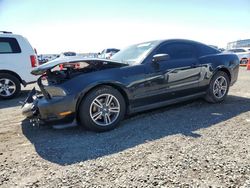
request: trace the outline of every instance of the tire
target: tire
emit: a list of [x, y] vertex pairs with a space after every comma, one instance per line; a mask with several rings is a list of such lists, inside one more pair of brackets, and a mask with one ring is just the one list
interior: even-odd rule
[[11, 99], [19, 95], [21, 90], [21, 85], [19, 79], [12, 75], [7, 73], [0, 73], [0, 98], [5, 99]]
[[[230, 82], [229, 77], [226, 73], [222, 71], [218, 71], [213, 77], [210, 82], [209, 87], [206, 94], [205, 99], [207, 102], [214, 103], [218, 103], [224, 101], [228, 93], [229, 89]], [[219, 86], [218, 84], [219, 82]]]
[[86, 96], [82, 101], [80, 105], [78, 114], [80, 122], [79, 123], [88, 129], [93, 131], [102, 132], [106, 131], [111, 130], [117, 127], [120, 121], [124, 118], [126, 107], [124, 99], [120, 92], [112, 87], [108, 86], [101, 86], [89, 92]]

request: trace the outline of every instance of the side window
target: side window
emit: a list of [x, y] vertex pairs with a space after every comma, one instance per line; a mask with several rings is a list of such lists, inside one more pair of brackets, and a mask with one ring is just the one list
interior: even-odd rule
[[207, 55], [220, 53], [221, 52], [217, 50], [208, 46], [204, 45], [200, 45], [198, 46], [199, 50], [199, 56], [202, 56]]
[[0, 52], [3, 53], [12, 53], [12, 49], [11, 48], [10, 43], [6, 42], [0, 42]]
[[21, 53], [21, 49], [16, 39], [15, 38], [1, 37], [0, 38], [0, 54], [16, 53]]
[[164, 53], [169, 55], [171, 59], [181, 59], [190, 58], [194, 58], [196, 57], [196, 53], [195, 48], [194, 46], [190, 44], [180, 43], [173, 43], [171, 44], [166, 44], [160, 47], [157, 51], [157, 53]]

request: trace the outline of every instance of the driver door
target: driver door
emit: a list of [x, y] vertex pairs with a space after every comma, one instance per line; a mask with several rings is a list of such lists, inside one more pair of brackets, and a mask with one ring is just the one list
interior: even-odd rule
[[[157, 49], [151, 55], [146, 63], [146, 72], [145, 76], [147, 81], [145, 85], [145, 93], [148, 103], [154, 103], [182, 97], [189, 95], [195, 94], [198, 90], [199, 81], [201, 76], [201, 68], [197, 57], [195, 48], [193, 45], [186, 43], [168, 43], [162, 45]], [[169, 54], [170, 59], [152, 63], [152, 59], [155, 54]]]

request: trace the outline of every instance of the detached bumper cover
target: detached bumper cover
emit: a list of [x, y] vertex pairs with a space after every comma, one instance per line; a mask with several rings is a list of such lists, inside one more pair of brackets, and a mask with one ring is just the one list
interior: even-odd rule
[[[39, 97], [35, 91], [35, 89], [33, 89], [29, 94], [22, 107], [22, 114], [28, 118], [33, 119], [38, 119], [46, 122], [53, 121], [57, 121], [64, 120], [73, 121], [75, 116], [75, 101], [73, 96], [57, 97], [52, 98], [50, 99], [46, 99], [43, 97]], [[70, 112], [65, 116], [60, 114], [64, 113], [62, 112]]]
[[27, 103], [23, 105], [22, 110], [22, 114], [28, 118], [31, 118], [37, 116], [37, 111], [38, 113], [37, 108], [37, 100], [31, 103]]
[[22, 114], [28, 118], [33, 118], [31, 117], [37, 116], [37, 101], [38, 103], [37, 97], [37, 93], [35, 89], [36, 88], [33, 88], [26, 99], [23, 103], [22, 108]]

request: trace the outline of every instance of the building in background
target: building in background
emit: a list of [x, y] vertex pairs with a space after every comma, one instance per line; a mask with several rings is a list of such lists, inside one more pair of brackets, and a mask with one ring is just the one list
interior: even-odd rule
[[238, 40], [233, 42], [229, 42], [227, 45], [227, 49], [241, 48], [244, 47], [250, 47], [250, 39], [247, 39], [243, 40]]

